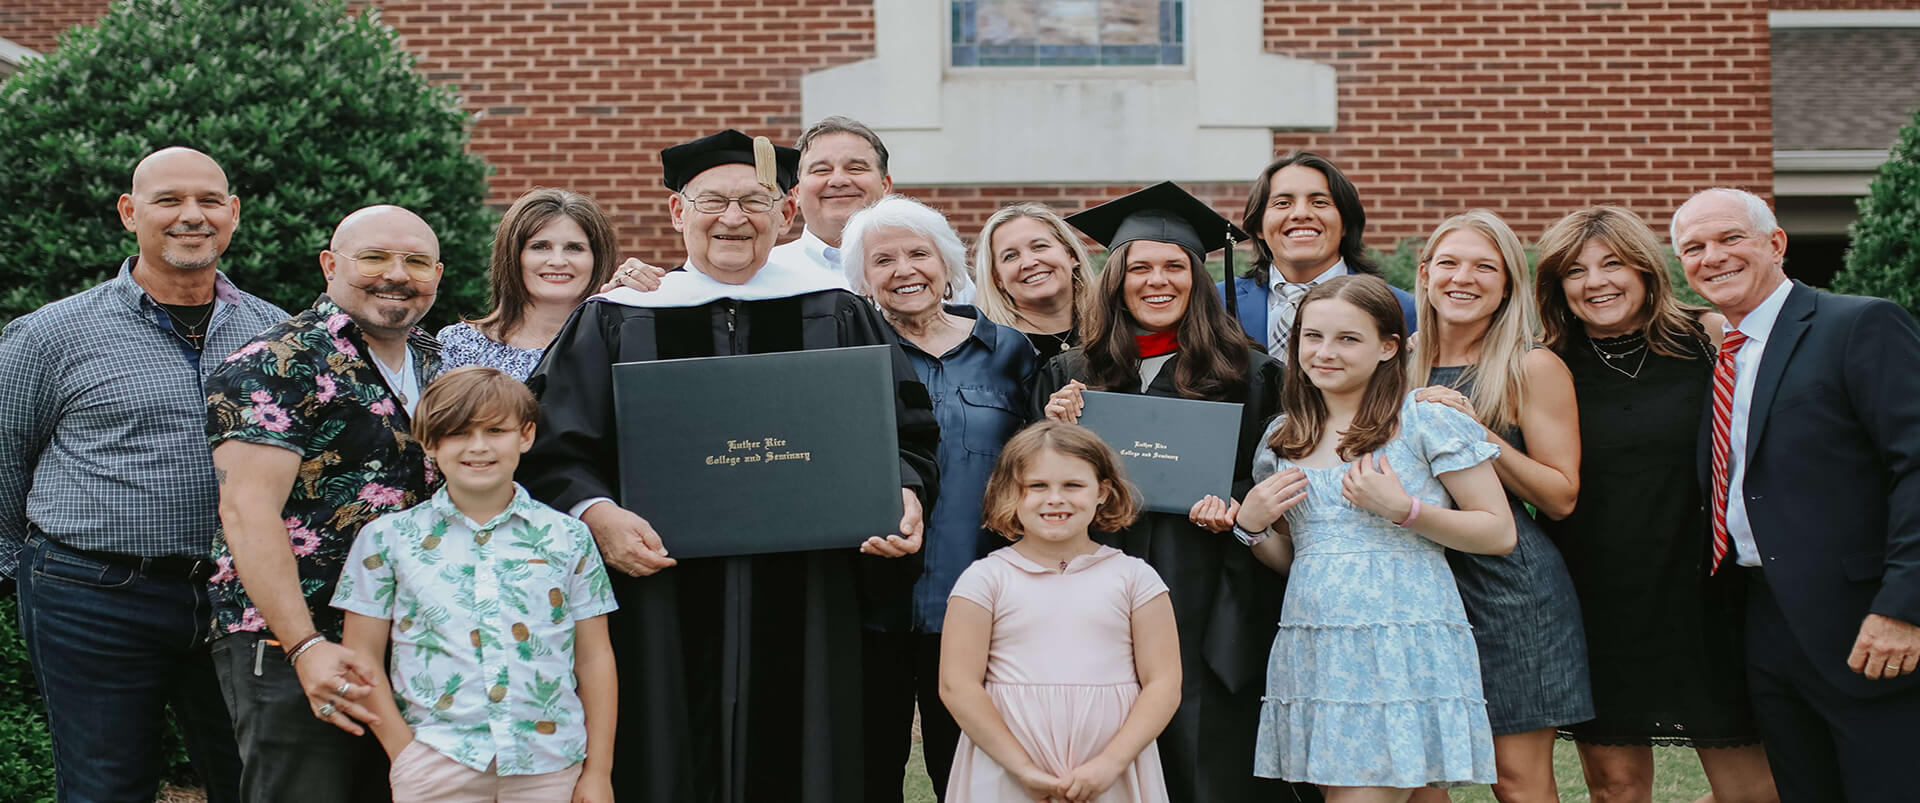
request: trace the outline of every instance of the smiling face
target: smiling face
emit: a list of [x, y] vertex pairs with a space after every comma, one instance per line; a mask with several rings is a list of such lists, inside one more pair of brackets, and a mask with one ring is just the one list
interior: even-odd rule
[[[429, 278], [421, 279], [406, 270], [407, 255], [439, 264], [439, 244], [433, 231], [420, 217], [400, 207], [384, 206], [365, 208], [349, 215], [337, 228], [329, 249], [319, 255], [329, 296], [370, 338], [401, 341], [433, 305], [443, 270], [434, 270]], [[370, 276], [362, 273], [363, 257], [391, 256], [386, 272]]]
[[1295, 345], [1298, 363], [1314, 386], [1327, 395], [1350, 395], [1363, 393], [1380, 364], [1392, 359], [1398, 351], [1398, 338], [1382, 337], [1373, 318], [1353, 303], [1337, 297], [1315, 299], [1301, 311], [1300, 333]]
[[1049, 227], [1038, 219], [1016, 216], [997, 227], [990, 237], [994, 280], [1017, 309], [1049, 309], [1071, 296], [1073, 275], [1077, 260], [1071, 249], [1058, 241]]
[[573, 218], [562, 214], [556, 216], [533, 233], [522, 247], [520, 257], [523, 278], [530, 300], [537, 304], [574, 306], [585, 296], [590, 286], [595, 257], [586, 232]]
[[919, 318], [938, 311], [947, 290], [948, 272], [937, 247], [929, 238], [905, 228], [885, 228], [872, 231], [863, 236], [864, 270], [869, 294], [890, 318]]
[[1069, 542], [1075, 539], [1086, 539], [1098, 508], [1106, 502], [1108, 493], [1098, 480], [1095, 467], [1090, 463], [1049, 448], [1039, 450], [1028, 463], [1021, 475], [1022, 496], [1016, 510], [1023, 537], [1051, 543]]
[[809, 141], [801, 157], [799, 183], [796, 188], [799, 207], [808, 228], [829, 245], [838, 246], [846, 224], [853, 214], [883, 198], [891, 187], [891, 179], [880, 171], [878, 154], [867, 140], [853, 133], [839, 132], [820, 136]]
[[1631, 333], [1640, 327], [1647, 318], [1647, 283], [1640, 269], [1629, 265], [1598, 237], [1587, 241], [1563, 271], [1561, 287], [1572, 315], [1583, 323], [1589, 335], [1596, 337], [1616, 337]]
[[521, 455], [531, 448], [536, 424], [510, 419], [476, 423], [443, 437], [428, 447], [427, 452], [439, 470], [452, 494], [478, 496], [500, 493], [511, 484]]
[[1345, 231], [1340, 214], [1335, 205], [1326, 176], [1316, 169], [1303, 165], [1289, 165], [1272, 174], [1266, 209], [1260, 225], [1260, 236], [1273, 256], [1274, 263], [1289, 281], [1305, 282], [1323, 273], [1340, 259], [1339, 245]]
[[238, 218], [239, 200], [230, 194], [227, 177], [218, 165], [204, 154], [184, 148], [169, 148], [147, 157], [135, 170], [131, 192], [121, 196], [117, 206], [124, 228], [135, 233], [143, 264], [168, 266], [178, 270], [193, 271], [214, 267], [228, 244]]
[[1427, 262], [1421, 264], [1418, 270], [1418, 280], [1425, 288], [1427, 302], [1433, 306], [1438, 320], [1453, 324], [1472, 324], [1491, 320], [1508, 292], [1505, 263], [1499, 250], [1491, 240], [1475, 231], [1460, 228], [1442, 237], [1435, 245]]
[[[794, 206], [758, 183], [753, 165], [735, 163], [713, 167], [699, 174], [686, 184], [682, 192], [669, 197], [669, 205], [674, 228], [682, 234], [689, 260], [695, 269], [718, 281], [729, 284], [742, 284], [749, 280], [763, 267], [779, 233], [791, 222]], [[770, 200], [772, 208], [765, 212], [747, 213], [736, 203], [729, 203], [721, 213], [701, 213], [688, 199], [748, 197]]]
[[1736, 197], [1725, 193], [1706, 193], [1688, 202], [1675, 214], [1675, 245], [1689, 285], [1735, 324], [1760, 305], [1786, 278], [1783, 261], [1788, 239], [1783, 231], [1761, 232], [1750, 219], [1743, 203]]
[[1122, 290], [1124, 302], [1135, 323], [1149, 332], [1163, 332], [1177, 327], [1185, 315], [1193, 286], [1193, 268], [1187, 252], [1178, 245], [1148, 240], [1137, 240], [1127, 244]]

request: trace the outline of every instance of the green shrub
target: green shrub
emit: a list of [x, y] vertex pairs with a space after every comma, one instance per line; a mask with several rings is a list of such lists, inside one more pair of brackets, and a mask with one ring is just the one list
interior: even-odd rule
[[1920, 316], [1920, 109], [1916, 109], [1914, 120], [1904, 127], [1870, 187], [1869, 194], [1859, 202], [1860, 218], [1850, 227], [1851, 243], [1843, 268], [1832, 283], [1836, 292], [1884, 297], [1904, 306], [1910, 313]]
[[43, 708], [18, 628], [16, 600], [10, 596], [0, 600], [0, 743], [9, 746], [0, 756], [0, 803], [24, 803], [53, 800], [54, 784], [52, 751]]
[[119, 0], [94, 26], [74, 28], [49, 52], [0, 85], [0, 197], [8, 198], [0, 222], [0, 323], [105, 280], [138, 248], [113, 208], [142, 155], [179, 144], [205, 151], [223, 165], [241, 202], [240, 225], [221, 266], [241, 287], [294, 311], [308, 306], [324, 285], [316, 259], [341, 216], [364, 205], [393, 202], [419, 212], [438, 231], [448, 268], [433, 320], [485, 309], [485, 269], [495, 213], [484, 204], [488, 165], [465, 150], [470, 120], [451, 91], [430, 86], [372, 8], [350, 17], [344, 0], [260, 3], [255, 0]]

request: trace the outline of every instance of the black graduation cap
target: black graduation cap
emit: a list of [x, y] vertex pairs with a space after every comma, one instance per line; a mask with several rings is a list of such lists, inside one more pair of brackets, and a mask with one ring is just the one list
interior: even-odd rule
[[1230, 281], [1234, 276], [1232, 244], [1249, 238], [1245, 232], [1173, 182], [1164, 181], [1067, 217], [1065, 221], [1111, 250], [1131, 241], [1146, 240], [1180, 245], [1201, 256], [1224, 248], [1227, 282], [1223, 295], [1229, 315], [1237, 316], [1236, 292]]
[[762, 184], [772, 191], [785, 192], [797, 185], [800, 152], [793, 148], [773, 145], [766, 137], [750, 137], [736, 129], [728, 129], [711, 135], [669, 147], [661, 151], [665, 186], [678, 193], [698, 174], [716, 166], [739, 163], [756, 166]]

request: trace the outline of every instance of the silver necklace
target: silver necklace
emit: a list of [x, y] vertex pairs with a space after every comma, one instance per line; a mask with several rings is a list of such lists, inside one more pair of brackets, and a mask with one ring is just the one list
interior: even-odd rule
[[[1643, 367], [1649, 350], [1647, 342], [1643, 337], [1639, 338], [1636, 345], [1621, 353], [1615, 354], [1602, 349], [1595, 338], [1589, 338], [1589, 344], [1605, 366], [1631, 379], [1636, 379]], [[1638, 356], [1631, 372], [1615, 364], [1632, 358]]]

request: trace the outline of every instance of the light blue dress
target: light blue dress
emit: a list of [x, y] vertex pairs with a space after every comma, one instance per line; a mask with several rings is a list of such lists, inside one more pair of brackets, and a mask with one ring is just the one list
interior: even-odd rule
[[[1255, 775], [1334, 786], [1418, 787], [1495, 781], [1492, 738], [1473, 636], [1442, 546], [1349, 503], [1340, 495], [1344, 465], [1319, 469], [1302, 467], [1310, 481], [1306, 499], [1286, 513], [1296, 548], [1279, 627], [1270, 654], [1255, 757]], [[1386, 458], [1408, 492], [1430, 507], [1452, 507], [1451, 498], [1435, 475], [1468, 468], [1496, 457], [1499, 448], [1485, 440], [1483, 428], [1467, 417], [1438, 403], [1414, 402], [1410, 393], [1400, 408], [1400, 433], [1376, 454]], [[1265, 447], [1255, 457], [1254, 478], [1258, 481], [1294, 464]], [[1268, 428], [1268, 440], [1280, 424], [1279, 418]]]

